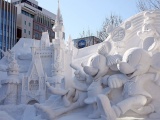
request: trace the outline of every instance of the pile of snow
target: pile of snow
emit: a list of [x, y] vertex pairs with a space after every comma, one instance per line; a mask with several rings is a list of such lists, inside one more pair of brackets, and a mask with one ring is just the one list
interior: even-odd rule
[[[15, 119], [12, 120], [22, 120], [22, 116], [24, 112], [25, 108], [26, 110], [26, 105], [1, 105], [0, 107], [0, 111], [3, 111], [10, 115], [10, 116]], [[0, 113], [0, 120], [11, 120], [9, 119], [2, 119], [1, 116], [2, 116]]]
[[16, 120], [14, 119], [10, 116], [9, 115], [9, 114], [3, 111], [0, 111], [0, 120]]

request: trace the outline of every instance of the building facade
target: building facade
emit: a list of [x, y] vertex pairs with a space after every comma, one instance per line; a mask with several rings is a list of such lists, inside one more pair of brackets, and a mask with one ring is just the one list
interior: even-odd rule
[[79, 49], [82, 48], [90, 46], [98, 43], [102, 42], [102, 40], [94, 36], [89, 36], [87, 37], [80, 38], [76, 39], [73, 39], [74, 43], [74, 46]]
[[38, 7], [38, 2], [35, 0], [12, 0], [12, 2], [17, 8], [17, 22], [18, 30], [17, 28], [18, 33], [17, 35], [17, 39], [18, 41], [21, 37], [24, 38], [30, 38], [41, 39], [42, 33], [42, 32], [47, 31], [49, 32], [49, 37], [51, 42], [53, 38], [54, 39], [55, 36], [53, 31], [52, 28], [54, 25], [56, 15], [50, 12], [39, 6]]
[[[0, 49], [1, 49], [5, 51], [12, 48], [15, 45], [16, 41], [17, 25], [16, 26], [17, 14], [17, 8], [13, 5], [11, 3], [7, 2], [4, 0], [0, 0]], [[2, 55], [0, 52], [0, 57], [1, 59]]]

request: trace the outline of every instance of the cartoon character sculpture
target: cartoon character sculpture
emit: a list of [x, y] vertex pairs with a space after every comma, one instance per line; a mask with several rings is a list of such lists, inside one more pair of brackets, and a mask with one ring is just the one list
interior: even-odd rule
[[138, 37], [143, 41], [142, 44], [142, 48], [148, 51], [149, 52], [153, 53], [152, 54], [160, 51], [159, 48], [160, 43], [159, 42], [159, 35], [160, 35], [156, 26], [158, 26], [155, 23], [156, 18], [155, 20], [156, 16], [157, 18], [156, 12], [152, 12], [154, 11], [150, 12], [145, 12], [144, 15], [144, 19], [145, 17], [144, 22], [142, 28], [142, 30], [137, 32]]
[[146, 81], [150, 81], [151, 80], [159, 84], [159, 80], [158, 79], [159, 75], [154, 73], [149, 73], [149, 70], [152, 64], [152, 60], [150, 55], [144, 50], [140, 48], [132, 48], [128, 50], [124, 53], [123, 60], [121, 63], [119, 60], [117, 65], [119, 70], [119, 71], [124, 74], [113, 75], [108, 78], [108, 86], [111, 88], [118, 88], [123, 87], [123, 100], [114, 105], [111, 105], [108, 97], [100, 94], [97, 100], [98, 106], [101, 112], [101, 116], [106, 120], [114, 120], [124, 114], [128, 111], [131, 110], [139, 114], [143, 115], [147, 115], [154, 112], [154, 106], [151, 102], [152, 100], [152, 96], [144, 89], [144, 85]]
[[74, 81], [70, 87], [65, 89], [57, 89], [53, 87], [47, 82], [46, 84], [49, 89], [52, 93], [57, 95], [61, 95], [63, 100], [64, 105], [63, 108], [54, 110], [54, 108], [52, 108], [49, 106], [46, 107], [46, 106], [39, 104], [34, 105], [41, 111], [46, 114], [47, 118], [51, 120], [63, 114], [72, 110], [83, 106], [87, 104], [92, 104], [94, 107], [93, 113], [89, 115], [89, 118], [98, 118], [100, 117], [100, 113], [98, 111], [96, 103], [97, 97], [100, 94], [105, 94], [109, 93], [110, 89], [106, 88], [104, 88], [103, 84], [103, 80], [109, 77], [107, 74], [108, 70], [109, 70], [110, 66], [116, 63], [117, 56], [109, 56], [108, 53], [110, 52], [111, 48], [110, 44], [108, 42], [107, 44], [100, 46], [97, 53], [91, 57], [89, 58], [88, 63], [85, 67], [82, 62], [83, 71], [75, 65], [71, 64], [71, 67], [76, 71], [74, 72], [75, 76]]
[[116, 60], [119, 59], [117, 60], [121, 59], [117, 56], [119, 55], [109, 55], [109, 54], [111, 51], [112, 47], [110, 42], [105, 42], [105, 43], [101, 45], [98, 49], [98, 50], [97, 54], [93, 55], [88, 61], [88, 63], [85, 67], [82, 63], [82, 66], [84, 71], [92, 81], [90, 85], [87, 90], [87, 95], [88, 95], [84, 102], [87, 104], [89, 104], [93, 105], [93, 113], [88, 116], [90, 118], [91, 118], [95, 119], [100, 117], [100, 113], [98, 109], [97, 108], [97, 97], [100, 93], [101, 94], [107, 95], [110, 91], [110, 90], [107, 86], [106, 88], [104, 87], [105, 85], [103, 81], [109, 77], [107, 74], [111, 67], [112, 66], [116, 64]]
[[88, 95], [86, 99], [85, 98], [85, 103], [88, 104], [92, 104], [94, 105], [94, 109], [92, 114], [89, 115], [89, 118], [95, 118], [99, 117], [99, 113], [96, 108], [96, 102], [97, 96], [103, 92], [102, 79], [107, 73], [109, 68], [106, 63], [106, 58], [102, 55], [99, 54], [92, 56], [89, 61], [87, 66], [83, 66], [82, 64], [84, 72], [91, 77], [92, 81], [91, 85], [88, 87], [87, 91], [87, 95]]
[[50, 120], [52, 120], [56, 118], [65, 113], [77, 108], [82, 107], [85, 105], [84, 101], [87, 96], [86, 92], [87, 92], [88, 85], [89, 85], [84, 74], [79, 68], [72, 64], [71, 63], [71, 67], [75, 70], [75, 77], [73, 82], [71, 86], [71, 87], [64, 89], [57, 89], [53, 87], [47, 82], [46, 83], [46, 84], [49, 89], [53, 94], [60, 95], [62, 97], [64, 106], [60, 107], [59, 109], [53, 108], [52, 109], [51, 105], [47, 106], [39, 104], [35, 104], [36, 108], [38, 108], [38, 111], [42, 111], [40, 112], [46, 115], [42, 115], [42, 117], [47, 118]]

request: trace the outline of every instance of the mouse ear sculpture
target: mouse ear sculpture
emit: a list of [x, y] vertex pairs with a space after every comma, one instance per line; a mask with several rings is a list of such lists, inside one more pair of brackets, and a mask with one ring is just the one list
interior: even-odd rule
[[117, 54], [115, 55], [113, 55], [112, 50], [112, 44], [111, 43], [107, 41], [108, 42], [105, 42], [101, 45], [99, 46], [98, 50], [98, 54], [100, 54], [106, 57], [107, 61], [107, 64], [109, 67], [113, 65], [117, 64], [117, 60], [121, 60], [121, 56]]

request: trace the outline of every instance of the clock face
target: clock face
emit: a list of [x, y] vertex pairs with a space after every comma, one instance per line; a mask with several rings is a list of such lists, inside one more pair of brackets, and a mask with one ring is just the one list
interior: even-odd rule
[[119, 27], [118, 27], [112, 32], [111, 37], [114, 42], [117, 42], [123, 40], [125, 36], [125, 30], [123, 28]]

